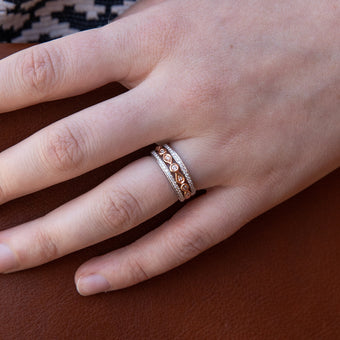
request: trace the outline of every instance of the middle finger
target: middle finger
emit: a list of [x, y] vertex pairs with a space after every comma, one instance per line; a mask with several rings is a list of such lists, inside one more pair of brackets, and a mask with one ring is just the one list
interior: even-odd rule
[[[159, 94], [152, 90], [156, 84], [146, 81], [135, 88], [121, 95], [88, 108], [56, 122], [39, 131], [17, 144], [0, 153], [0, 204], [4, 203], [10, 200], [72, 178], [110, 162], [138, 149], [162, 139], [174, 137], [177, 130], [168, 123], [167, 114], [167, 106]], [[162, 111], [162, 117], [158, 113]]]

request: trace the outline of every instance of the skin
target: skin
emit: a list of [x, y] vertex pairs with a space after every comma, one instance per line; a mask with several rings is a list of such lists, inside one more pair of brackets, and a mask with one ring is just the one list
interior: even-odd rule
[[[0, 204], [77, 176], [152, 143], [170, 143], [186, 164], [198, 189], [207, 189], [206, 194], [192, 200], [168, 221], [131, 244], [82, 264], [75, 274], [75, 283], [80, 294], [85, 295], [127, 287], [165, 272], [185, 262], [228, 237], [252, 219], [302, 190], [338, 167], [340, 163], [340, 10], [337, 1], [291, 0], [284, 1], [260, 0], [249, 1], [217, 0], [212, 4], [204, 0], [177, 0], [139, 1], [117, 20], [101, 28], [79, 33], [26, 49], [0, 61], [0, 113], [42, 102], [83, 93], [115, 80], [130, 88], [127, 92], [55, 122], [14, 146], [0, 153]], [[0, 272], [9, 273], [33, 267], [112, 237], [140, 224], [174, 203], [177, 199], [166, 178], [153, 158], [149, 156], [132, 163], [90, 191], [40, 218], [0, 232]], [[9, 248], [15, 254], [13, 259], [9, 254]]]

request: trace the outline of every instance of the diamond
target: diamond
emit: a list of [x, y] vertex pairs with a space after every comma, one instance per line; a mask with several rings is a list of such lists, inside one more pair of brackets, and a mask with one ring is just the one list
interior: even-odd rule
[[175, 178], [177, 183], [182, 184], [185, 182], [185, 179], [183, 175], [179, 173], [180, 174], [176, 173], [175, 174]]
[[188, 191], [189, 189], [189, 185], [186, 183], [182, 184], [181, 187], [182, 191]]
[[166, 149], [160, 146], [157, 146], [155, 150], [157, 151], [160, 156], [164, 155], [167, 151]]
[[173, 172], [177, 172], [179, 170], [179, 166], [175, 163], [174, 163], [170, 165], [170, 171]]
[[185, 198], [188, 199], [192, 196], [191, 195], [190, 191], [186, 191], [183, 193]]
[[172, 157], [171, 155], [166, 153], [166, 154], [163, 155], [163, 159], [166, 163], [171, 164], [172, 162]]

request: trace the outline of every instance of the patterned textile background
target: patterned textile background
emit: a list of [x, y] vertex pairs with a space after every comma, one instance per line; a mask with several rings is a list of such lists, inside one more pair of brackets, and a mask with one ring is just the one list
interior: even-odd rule
[[31, 42], [43, 42], [57, 38], [83, 30], [103, 26], [111, 21], [118, 15], [122, 13], [136, 1], [134, 0], [127, 1], [123, 0], [5, 0], [0, 0], [0, 42], [24, 43]]

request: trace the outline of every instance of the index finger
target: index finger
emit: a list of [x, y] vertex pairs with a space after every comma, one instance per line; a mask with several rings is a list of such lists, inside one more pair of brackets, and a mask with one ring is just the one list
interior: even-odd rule
[[5, 112], [41, 102], [58, 99], [80, 94], [101, 86], [112, 81], [119, 81], [125, 78], [130, 71], [131, 51], [135, 51], [134, 36], [131, 25], [126, 25], [124, 20], [119, 20], [111, 24], [103, 27], [81, 32], [25, 49], [7, 57], [0, 61], [0, 112]]

